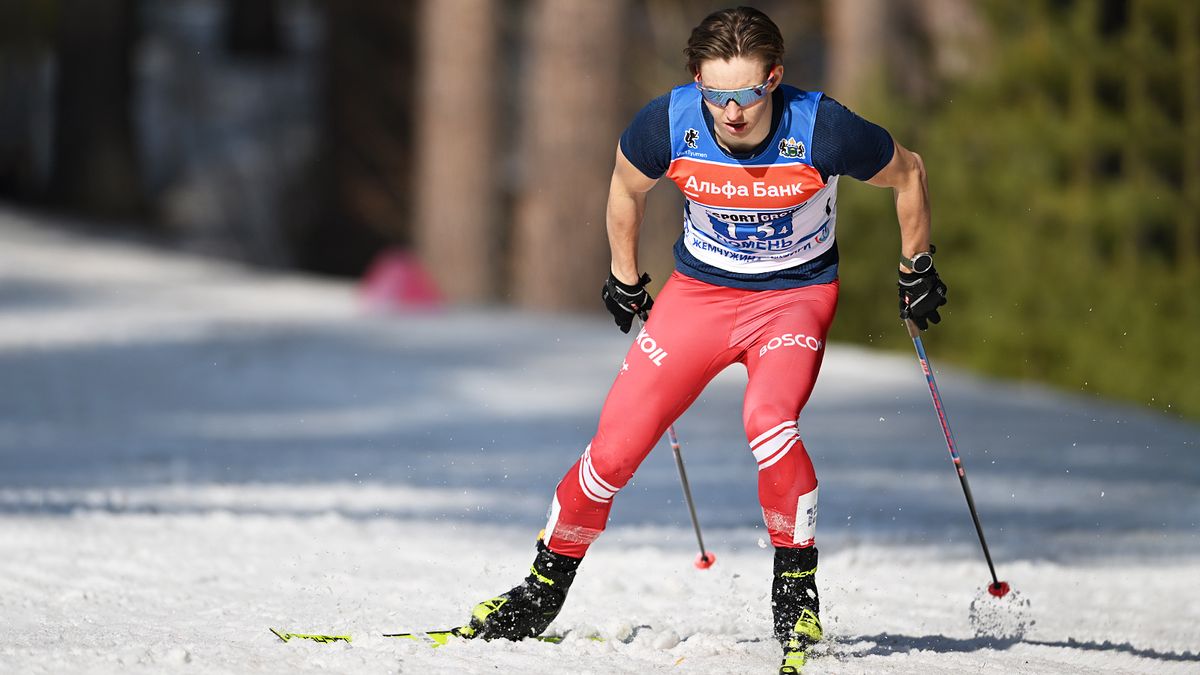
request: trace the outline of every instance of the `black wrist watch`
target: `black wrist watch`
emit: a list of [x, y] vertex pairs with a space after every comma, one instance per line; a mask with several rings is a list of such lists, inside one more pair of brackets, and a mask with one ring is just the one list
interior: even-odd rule
[[923, 274], [929, 271], [933, 266], [933, 255], [936, 251], [936, 247], [931, 244], [928, 251], [919, 252], [911, 258], [901, 255], [900, 260], [901, 264], [919, 274]]

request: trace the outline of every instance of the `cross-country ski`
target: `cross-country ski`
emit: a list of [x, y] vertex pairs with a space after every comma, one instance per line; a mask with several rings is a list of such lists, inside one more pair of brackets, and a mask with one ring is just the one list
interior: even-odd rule
[[[461, 628], [454, 629], [421, 631], [408, 633], [385, 633], [381, 637], [421, 641], [433, 647], [444, 646], [452, 642], [471, 639], [464, 635]], [[577, 637], [581, 639], [597, 642], [605, 642], [605, 638], [598, 635], [573, 635], [573, 632], [568, 630], [560, 634], [545, 634], [528, 638], [537, 641], [553, 644], [560, 644], [570, 638]]]
[[308, 640], [324, 644], [328, 644], [338, 642], [351, 642], [352, 638], [348, 635], [336, 635], [314, 634], [281, 631], [271, 627], [269, 630], [284, 642], [288, 642], [293, 639]]

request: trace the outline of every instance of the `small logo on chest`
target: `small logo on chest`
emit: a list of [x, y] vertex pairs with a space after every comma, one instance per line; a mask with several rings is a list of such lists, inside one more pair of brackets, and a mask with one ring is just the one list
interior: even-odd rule
[[780, 141], [778, 148], [779, 154], [783, 157], [799, 159], [804, 159], [806, 154], [806, 149], [803, 142], [790, 137]]
[[697, 129], [693, 128], [690, 128], [685, 131], [684, 138], [687, 147], [694, 149], [698, 148], [697, 144], [699, 133]]

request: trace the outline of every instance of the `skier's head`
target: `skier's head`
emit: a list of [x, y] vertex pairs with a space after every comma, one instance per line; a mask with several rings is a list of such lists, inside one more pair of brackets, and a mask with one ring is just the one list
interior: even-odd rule
[[783, 74], [782, 57], [784, 52], [783, 39], [777, 26], [761, 11], [746, 6], [713, 12], [693, 29], [685, 52], [690, 70], [714, 119], [714, 129], [718, 138], [726, 148], [736, 151], [750, 150], [768, 134], [772, 116], [771, 93], [780, 85]]
[[699, 76], [702, 64], [707, 61], [716, 60], [726, 61], [741, 57], [761, 63], [763, 76], [760, 81], [764, 80], [776, 66], [781, 66], [784, 52], [784, 42], [778, 26], [763, 12], [749, 7], [738, 7], [712, 12], [693, 29], [685, 50], [688, 71], [694, 76]]

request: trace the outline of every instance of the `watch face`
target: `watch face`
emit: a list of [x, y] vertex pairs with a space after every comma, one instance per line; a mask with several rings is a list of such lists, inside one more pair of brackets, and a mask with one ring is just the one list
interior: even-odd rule
[[911, 260], [911, 267], [914, 272], [921, 273], [928, 272], [933, 266], [933, 262], [932, 255], [928, 253], [920, 253]]

